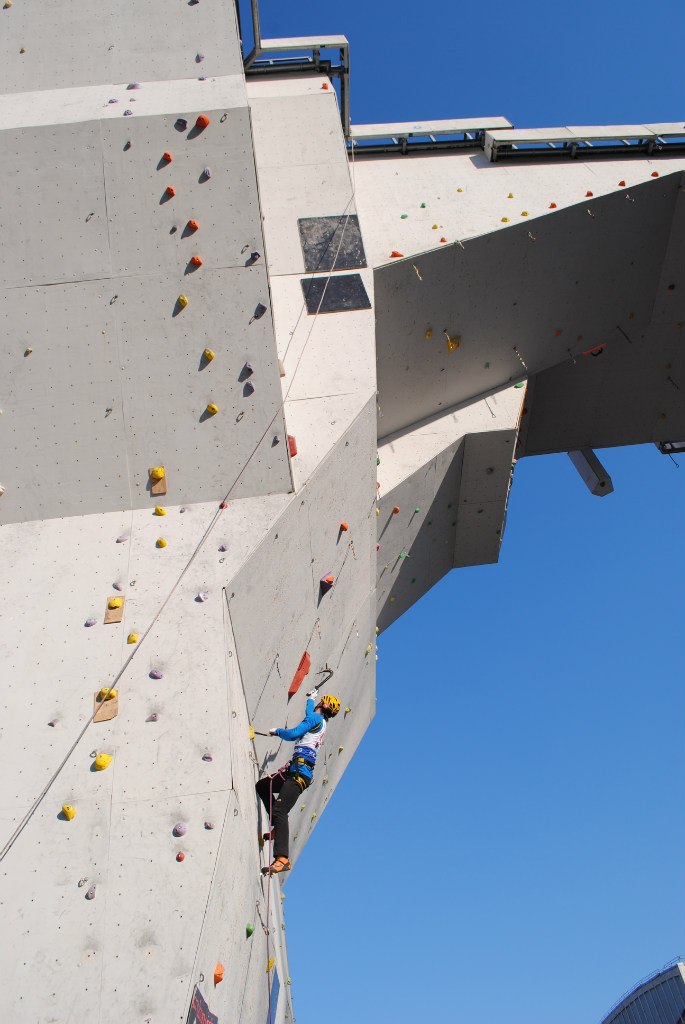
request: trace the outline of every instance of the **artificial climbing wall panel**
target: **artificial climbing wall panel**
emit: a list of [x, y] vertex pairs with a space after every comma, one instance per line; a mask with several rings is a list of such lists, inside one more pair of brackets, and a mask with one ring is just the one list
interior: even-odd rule
[[[177, 503], [290, 490], [291, 483], [247, 109], [233, 106], [240, 98], [232, 82], [213, 94], [228, 105], [206, 110], [210, 123], [202, 131], [194, 127], [199, 111], [187, 112], [178, 131], [176, 112], [134, 119], [112, 118], [7, 130], [8, 152], [19, 151], [20, 161], [33, 168], [48, 136], [55, 158], [26, 183], [13, 169], [3, 203], [3, 224], [19, 258], [6, 263], [9, 290], [2, 297], [10, 320], [3, 342], [2, 429], [9, 457], [3, 469], [2, 517], [4, 522], [153, 505], [147, 471], [154, 465], [165, 466], [168, 495]], [[25, 236], [15, 209], [26, 209], [30, 230]], [[76, 97], [81, 109], [92, 103], [91, 89]], [[145, 101], [153, 106], [161, 103], [158, 87]]]
[[60, 3], [54, 0], [25, 0], [2, 9], [2, 31], [0, 35], [0, 93], [23, 92], [34, 89], [44, 90], [111, 82], [127, 83], [238, 74], [243, 70], [234, 7], [215, 0], [180, 2], [171, 7], [162, 0], [147, 0], [144, 6], [127, 8], [111, 2]]
[[583, 352], [615, 337], [619, 331], [648, 325], [671, 229], [681, 176], [679, 172], [634, 187], [628, 203], [623, 192], [588, 200], [548, 216], [414, 258], [403, 260], [375, 271], [378, 383], [383, 436], [450, 406], [482, 394], [560, 362], [581, 357]]

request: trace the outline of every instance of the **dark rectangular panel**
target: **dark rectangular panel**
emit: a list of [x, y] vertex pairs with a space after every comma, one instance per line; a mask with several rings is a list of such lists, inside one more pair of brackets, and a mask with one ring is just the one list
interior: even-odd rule
[[357, 215], [341, 215], [298, 219], [298, 224], [306, 271], [310, 273], [365, 268], [367, 264]]
[[301, 279], [301, 283], [308, 314], [340, 312], [372, 308], [360, 275], [352, 274], [324, 278]]

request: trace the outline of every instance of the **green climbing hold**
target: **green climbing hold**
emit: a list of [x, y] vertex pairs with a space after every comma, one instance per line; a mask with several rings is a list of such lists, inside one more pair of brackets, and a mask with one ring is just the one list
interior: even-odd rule
[[376, 462], [377, 466], [378, 464], [379, 466], [381, 461], [379, 456], [377, 456]]
[[426, 208], [426, 204], [427, 203], [423, 202], [420, 204], [420, 208]]
[[248, 938], [254, 933], [254, 925], [251, 923], [247, 923], [245, 930], [247, 939]]
[[408, 215], [406, 214], [402, 214], [401, 217], [401, 219], [407, 219]]
[[420, 509], [421, 508], [417, 507], [415, 509], [415, 514], [416, 514], [420, 513]]
[[525, 382], [523, 381], [522, 381], [513, 386], [518, 389], [524, 387]]

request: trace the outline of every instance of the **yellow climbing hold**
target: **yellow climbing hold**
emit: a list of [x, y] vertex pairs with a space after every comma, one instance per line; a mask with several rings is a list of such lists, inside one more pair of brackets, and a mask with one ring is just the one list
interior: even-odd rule
[[514, 194], [510, 192], [507, 197], [508, 199], [512, 199], [514, 198]]
[[154, 510], [154, 515], [159, 516], [164, 516], [168, 513], [166, 511], [163, 507], [159, 506], [156, 506]]
[[509, 218], [507, 217], [502, 217], [501, 220], [502, 223], [507, 223], [509, 222]]
[[119, 597], [110, 597], [107, 604], [109, 610], [113, 610], [122, 607], [123, 603], [123, 598]]
[[163, 537], [159, 537], [156, 542], [156, 547], [159, 548], [163, 548], [167, 546], [167, 542]]
[[368, 644], [370, 645], [367, 645], [365, 653], [368, 654], [370, 654], [371, 653], [373, 649], [373, 645], [372, 644]]
[[131, 633], [128, 635], [127, 642], [129, 644], [134, 644], [138, 642], [140, 638], [140, 634], [136, 633]]
[[99, 753], [96, 757], [94, 762], [96, 770], [100, 771], [105, 770], [109, 766], [113, 759], [112, 755], [105, 753]]
[[249, 728], [249, 738], [250, 740], [254, 740], [255, 736], [255, 732], [253, 727], [251, 725]]
[[315, 811], [311, 816], [311, 822], [312, 822], [317, 818], [317, 814]]
[[77, 812], [76, 808], [72, 805], [68, 804], [64, 804], [62, 807], [62, 813], [67, 820], [72, 820], [75, 816]]
[[425, 340], [430, 340], [432, 336], [432, 327], [431, 329], [430, 327], [426, 329], [424, 336]]
[[162, 466], [153, 467], [150, 471], [150, 476], [155, 480], [159, 480], [164, 479], [165, 475], [165, 468]]
[[459, 193], [462, 193], [463, 191], [464, 190], [460, 187], [458, 187], [456, 191]]
[[186, 295], [180, 294], [178, 297], [178, 303], [181, 308], [185, 308], [188, 304], [189, 301]]
[[451, 353], [457, 350], [460, 346], [461, 336], [456, 336], [452, 338], [448, 336], [446, 339], [447, 350]]
[[215, 352], [209, 348], [205, 348], [203, 352], [203, 356], [206, 361], [212, 361], [215, 357]]
[[526, 217], [529, 215], [528, 212], [529, 211], [522, 211], [521, 214], [521, 216]]
[[118, 694], [117, 688], [102, 687], [98, 694], [98, 701], [111, 700], [116, 698]]
[[376, 507], [375, 514], [376, 512], [376, 516], [380, 516], [380, 508], [378, 507]]
[[274, 958], [273, 956], [269, 958], [267, 965], [266, 971], [267, 973], [273, 969], [275, 962], [275, 956]]
[[206, 411], [209, 415], [213, 415], [217, 414], [219, 410], [217, 405], [213, 403], [209, 403], [206, 407]]
[[345, 710], [344, 714], [346, 715], [352, 712], [352, 708], [348, 706], [348, 707], [345, 708]]
[[437, 230], [438, 229], [438, 225], [436, 224], [435, 223], [432, 227], [433, 230]]
[[344, 751], [344, 746], [339, 746], [338, 751], [339, 754]]

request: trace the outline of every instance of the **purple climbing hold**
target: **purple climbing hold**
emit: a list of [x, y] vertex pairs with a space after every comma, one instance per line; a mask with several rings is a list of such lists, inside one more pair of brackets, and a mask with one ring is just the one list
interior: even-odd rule
[[243, 370], [243, 375], [246, 377], [250, 376], [254, 371], [252, 366], [249, 362], [245, 362]]
[[202, 756], [202, 760], [206, 762], [211, 762], [213, 761], [213, 757], [211, 753], [207, 752], [205, 752]]
[[205, 830], [212, 830], [216, 827], [215, 826], [214, 822], [209, 821], [205, 821], [204, 826]]
[[48, 722], [48, 726], [53, 727], [53, 729], [56, 725], [58, 720], [54, 719]]
[[85, 895], [85, 899], [90, 900], [94, 900], [96, 893], [96, 885], [92, 885], [88, 890]]
[[203, 169], [203, 177], [207, 180], [211, 178], [212, 174], [211, 170], [208, 166]]
[[121, 581], [115, 581], [112, 585], [114, 589], [118, 591], [122, 591], [123, 587], [123, 585]]
[[255, 389], [254, 384], [249, 380], [245, 382], [244, 391], [245, 395], [249, 395], [254, 393]]
[[119, 102], [120, 101], [116, 98], [110, 98], [108, 101], [109, 104], [115, 104]]
[[149, 673], [149, 678], [156, 680], [161, 680], [163, 677], [163, 672], [157, 669], [152, 669]]
[[256, 305], [253, 317], [254, 320], [259, 319], [267, 312], [267, 307], [261, 302]]
[[97, 621], [94, 617], [88, 617], [90, 618], [86, 619], [84, 625], [87, 627], [91, 627], [95, 625]]
[[129, 109], [127, 109], [126, 111], [125, 109], [123, 116], [131, 116], [133, 113], [133, 111]]
[[206, 81], [206, 77], [204, 76], [199, 76], [198, 79], [198, 81]]
[[180, 837], [184, 836], [187, 832], [188, 826], [184, 823], [177, 823], [173, 829], [173, 835], [176, 837]]
[[250, 259], [252, 263], [256, 262], [257, 261], [261, 258], [261, 254], [257, 251], [253, 251], [250, 255]]
[[136, 90], [141, 88], [141, 83], [137, 82], [132, 82], [127, 86], [128, 90]]
[[200, 603], [204, 603], [208, 600], [209, 594], [208, 592], [199, 592], [197, 595], [195, 600]]
[[227, 546], [225, 544], [221, 544], [218, 549], [220, 552], [224, 552], [227, 550]]
[[195, 59], [197, 63], [201, 63], [205, 58], [204, 54], [198, 52]]
[[146, 722], [157, 722], [158, 718], [158, 714], [156, 713], [152, 713], [147, 717]]
[[179, 510], [180, 513], [184, 513], [186, 512], [186, 508], [185, 507], [181, 507]]
[[123, 534], [116, 538], [116, 543], [126, 543], [129, 538], [127, 534]]

